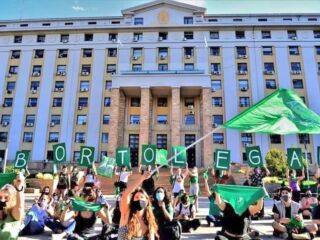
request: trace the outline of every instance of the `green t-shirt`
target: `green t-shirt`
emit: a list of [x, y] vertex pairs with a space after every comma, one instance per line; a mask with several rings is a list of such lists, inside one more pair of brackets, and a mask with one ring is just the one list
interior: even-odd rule
[[191, 176], [190, 179], [190, 184], [194, 184], [198, 183], [198, 176]]
[[209, 211], [209, 215], [216, 216], [220, 216], [222, 215], [220, 210], [218, 206], [215, 202], [214, 196], [212, 195], [211, 195], [208, 197], [210, 202]]
[[5, 220], [0, 220], [0, 226], [2, 226], [0, 230], [0, 239], [11, 240], [15, 240], [18, 238], [19, 230], [21, 223], [21, 221], [14, 221], [14, 219], [9, 215], [8, 215]]
[[[153, 204], [153, 206], [152, 207], [155, 218], [158, 224], [159, 225], [164, 224], [164, 223], [168, 221], [166, 221], [163, 213], [161, 207], [157, 206], [159, 205]], [[166, 209], [171, 216], [173, 217], [173, 209], [171, 205], [172, 204], [170, 204], [166, 206]]]

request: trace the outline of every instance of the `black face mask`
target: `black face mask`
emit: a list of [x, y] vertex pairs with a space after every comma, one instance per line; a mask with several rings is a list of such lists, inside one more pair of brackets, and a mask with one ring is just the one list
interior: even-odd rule
[[0, 201], [0, 211], [2, 211], [6, 206], [6, 202], [4, 202]]
[[139, 201], [132, 201], [131, 205], [131, 209], [133, 212], [140, 211], [146, 208], [147, 204], [147, 201], [141, 200], [137, 200]]
[[49, 192], [44, 192], [44, 195], [49, 195]]

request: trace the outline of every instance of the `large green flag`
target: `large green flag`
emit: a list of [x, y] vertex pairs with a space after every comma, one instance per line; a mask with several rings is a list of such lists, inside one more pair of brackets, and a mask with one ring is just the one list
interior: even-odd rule
[[6, 184], [12, 184], [14, 179], [15, 179], [16, 175], [16, 173], [0, 173], [0, 188], [1, 188]]
[[223, 127], [227, 128], [236, 129], [245, 132], [275, 134], [295, 134], [299, 133], [320, 134], [320, 116], [306, 107], [300, 96], [291, 90], [283, 89], [279, 89], [244, 111], [239, 114], [225, 123]]
[[113, 177], [114, 170], [116, 162], [116, 160], [114, 158], [110, 158], [105, 156], [102, 159], [100, 164], [97, 170], [98, 175], [99, 175], [111, 178]]
[[105, 206], [98, 203], [93, 203], [85, 202], [84, 200], [80, 199], [73, 199], [72, 202], [72, 209], [75, 211], [84, 211], [97, 212], [101, 210], [101, 209]]
[[157, 149], [156, 152], [156, 164], [163, 165], [161, 166], [166, 166], [168, 165], [168, 161], [167, 156], [168, 154], [166, 149]]
[[260, 187], [250, 187], [246, 186], [230, 185], [223, 185], [217, 184], [212, 187], [212, 191], [219, 193], [222, 199], [230, 204], [238, 215], [242, 214], [247, 210], [250, 205], [254, 204], [260, 199], [263, 197], [268, 196], [268, 195], [265, 189]]

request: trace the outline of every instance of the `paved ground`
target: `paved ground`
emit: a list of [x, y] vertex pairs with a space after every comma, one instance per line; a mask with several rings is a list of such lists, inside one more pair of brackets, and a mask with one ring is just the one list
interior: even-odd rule
[[[208, 198], [200, 198], [199, 209], [198, 217], [201, 219], [202, 226], [194, 232], [192, 233], [183, 234], [182, 239], [203, 239], [201, 240], [210, 239], [214, 239], [215, 234], [220, 228], [208, 227], [206, 223], [205, 218], [208, 212]], [[272, 236], [272, 229], [271, 224], [272, 220], [270, 216], [273, 203], [273, 200], [266, 200], [265, 205], [265, 211], [266, 215], [265, 220], [253, 221], [252, 228], [260, 232], [260, 237], [263, 239], [273, 239], [275, 240], [278, 239]], [[21, 237], [20, 236], [19, 240], [28, 240], [32, 239], [37, 240], [45, 240], [52, 239], [50, 230], [46, 229], [45, 233], [39, 236]], [[30, 206], [34, 197], [31, 195], [27, 195], [26, 202], [26, 206]], [[115, 201], [113, 196], [109, 196], [107, 197], [111, 204]], [[101, 230], [101, 223], [98, 223], [96, 227], [97, 231]], [[57, 235], [55, 240], [60, 239]], [[315, 239], [320, 239], [319, 237]]]

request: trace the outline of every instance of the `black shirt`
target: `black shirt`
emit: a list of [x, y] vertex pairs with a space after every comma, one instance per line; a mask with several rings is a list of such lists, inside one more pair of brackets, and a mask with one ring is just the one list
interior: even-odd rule
[[[291, 218], [291, 204], [289, 207], [285, 207], [285, 218]], [[279, 213], [278, 209], [275, 204], [273, 206], [272, 212], [276, 214], [280, 214]]]
[[241, 216], [240, 214], [240, 216], [236, 214], [232, 206], [228, 203], [227, 202], [225, 208], [223, 212], [222, 227], [224, 229], [228, 232], [232, 234], [238, 235], [242, 235], [246, 233], [247, 233], [249, 222], [248, 218], [249, 218], [251, 214], [250, 213], [248, 208]]

